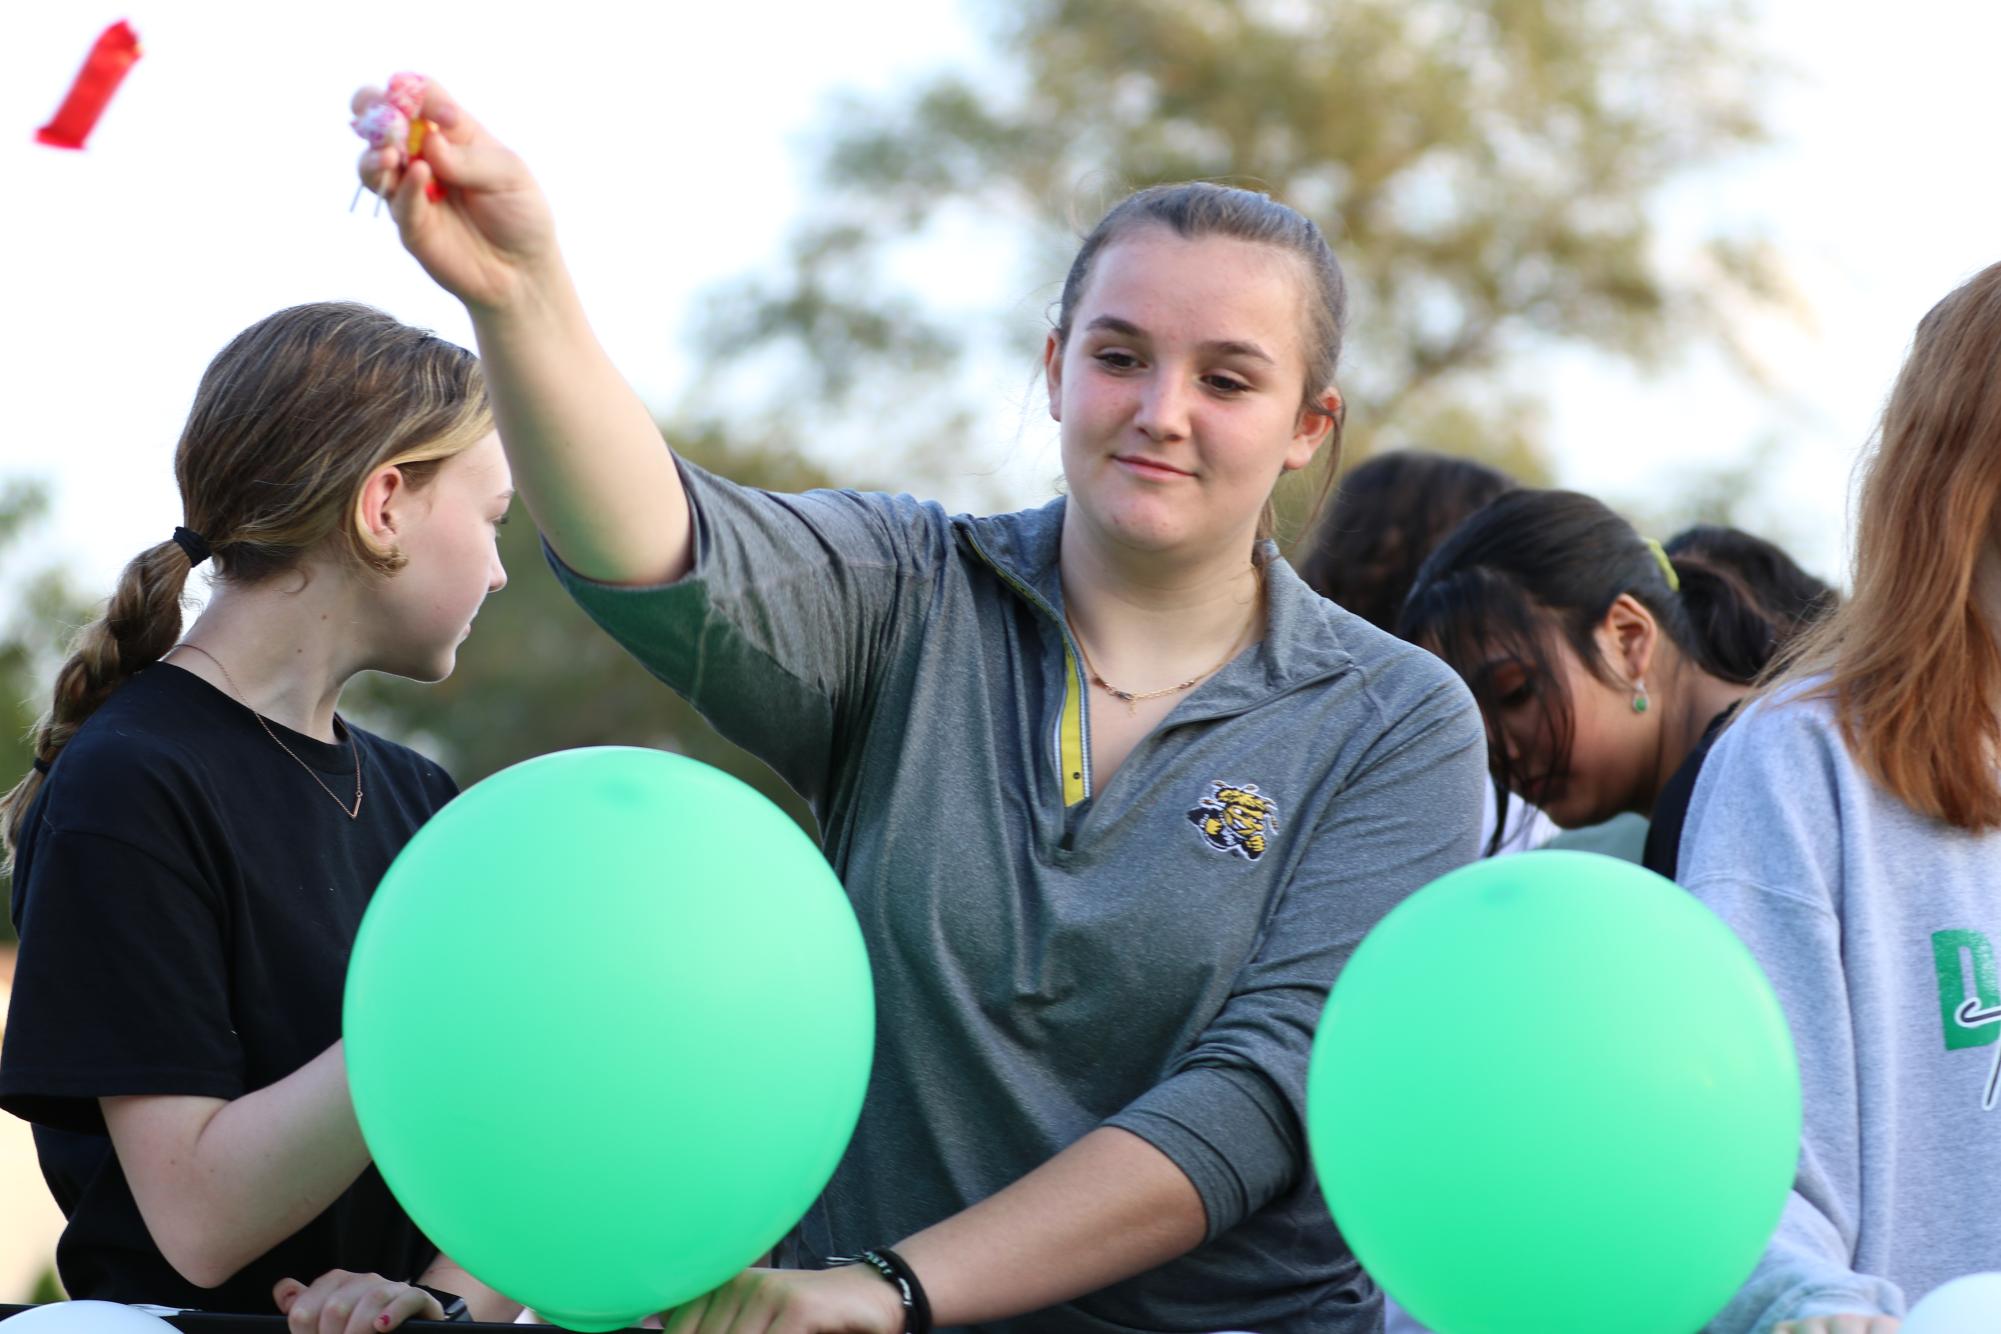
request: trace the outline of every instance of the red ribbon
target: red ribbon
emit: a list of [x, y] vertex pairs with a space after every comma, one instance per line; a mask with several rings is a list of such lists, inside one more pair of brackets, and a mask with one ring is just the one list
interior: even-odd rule
[[141, 54], [138, 37], [123, 19], [107, 28], [98, 38], [54, 118], [35, 133], [38, 142], [55, 147], [81, 150], [108, 102]]

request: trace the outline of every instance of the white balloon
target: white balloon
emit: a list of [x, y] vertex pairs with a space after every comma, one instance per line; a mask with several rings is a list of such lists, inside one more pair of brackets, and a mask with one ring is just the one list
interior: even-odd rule
[[1979, 1273], [1954, 1279], [1931, 1291], [1912, 1308], [1902, 1324], [1900, 1334], [2001, 1334], [2001, 1273]]
[[7, 1334], [163, 1334], [177, 1334], [173, 1327], [158, 1317], [134, 1307], [105, 1301], [75, 1300], [39, 1306], [0, 1322], [0, 1328]]

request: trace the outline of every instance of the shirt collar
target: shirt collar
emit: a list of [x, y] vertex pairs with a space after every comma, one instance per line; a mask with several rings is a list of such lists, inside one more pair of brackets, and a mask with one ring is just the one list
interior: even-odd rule
[[[1318, 594], [1298, 576], [1273, 543], [1266, 542], [1264, 572], [1268, 624], [1257, 652], [1237, 659], [1202, 688], [1207, 702], [1219, 708], [1247, 705], [1277, 692], [1347, 670], [1354, 662], [1348, 644], [1356, 634], [1381, 633]], [[987, 516], [957, 516], [953, 522], [977, 553], [1018, 588], [1032, 592], [1053, 614], [1060, 615], [1063, 604], [1058, 559], [1066, 498], [1060, 496], [1039, 508]]]

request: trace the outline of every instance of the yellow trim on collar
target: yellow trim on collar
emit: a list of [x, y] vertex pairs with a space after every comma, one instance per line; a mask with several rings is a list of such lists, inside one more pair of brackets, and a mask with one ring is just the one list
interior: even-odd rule
[[1065, 697], [1059, 724], [1059, 754], [1062, 771], [1065, 806], [1072, 806], [1084, 800], [1088, 793], [1085, 777], [1082, 693], [1080, 687], [1079, 667], [1075, 656], [1066, 644], [1065, 650], [1066, 680]]

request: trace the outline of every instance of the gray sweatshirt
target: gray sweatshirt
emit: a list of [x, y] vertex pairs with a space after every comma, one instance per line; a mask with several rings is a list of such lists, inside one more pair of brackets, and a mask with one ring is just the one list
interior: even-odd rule
[[1898, 1315], [1929, 1290], [1956, 1275], [2001, 1269], [2001, 1117], [1996, 1097], [2001, 1068], [2001, 986], [1994, 949], [2001, 940], [2001, 834], [1973, 835], [1915, 814], [1855, 766], [1827, 700], [1806, 698], [1797, 690], [1754, 706], [1721, 736], [1704, 767], [1689, 809], [1680, 852], [1681, 881], [1736, 929], [1771, 978], [1787, 1015], [1802, 1067], [1805, 1123], [1796, 1179], [1776, 1235], [1746, 1285], [1708, 1328], [1726, 1334], [1768, 1330], [1780, 1320], [1843, 1312]]
[[1407, 894], [1474, 856], [1485, 764], [1483, 726], [1465, 688], [1443, 664], [1318, 597], [1279, 559], [1268, 565], [1266, 637], [1190, 693], [1104, 784], [1091, 773], [1086, 685], [1064, 624], [1056, 559], [1064, 502], [1018, 514], [966, 519], [906, 498], [839, 492], [775, 495], [740, 488], [683, 463], [695, 524], [695, 568], [679, 583], [652, 589], [609, 588], [558, 570], [581, 605], [648, 667], [809, 799], [868, 942], [879, 1013], [875, 1062], [860, 1125], [831, 1183], [791, 1240], [803, 1265], [895, 1241], [983, 1200], [1100, 1126], [1120, 1127], [1152, 1143], [1193, 1182], [1207, 1213], [1207, 1240], [1183, 1258], [1055, 1309], [990, 1327], [1050, 1334], [1251, 1329], [1263, 1334], [1365, 1334], [1378, 1326], [1380, 1297], [1333, 1228], [1306, 1157], [1302, 1103], [1311, 1038], [1331, 981], [1367, 930]]

